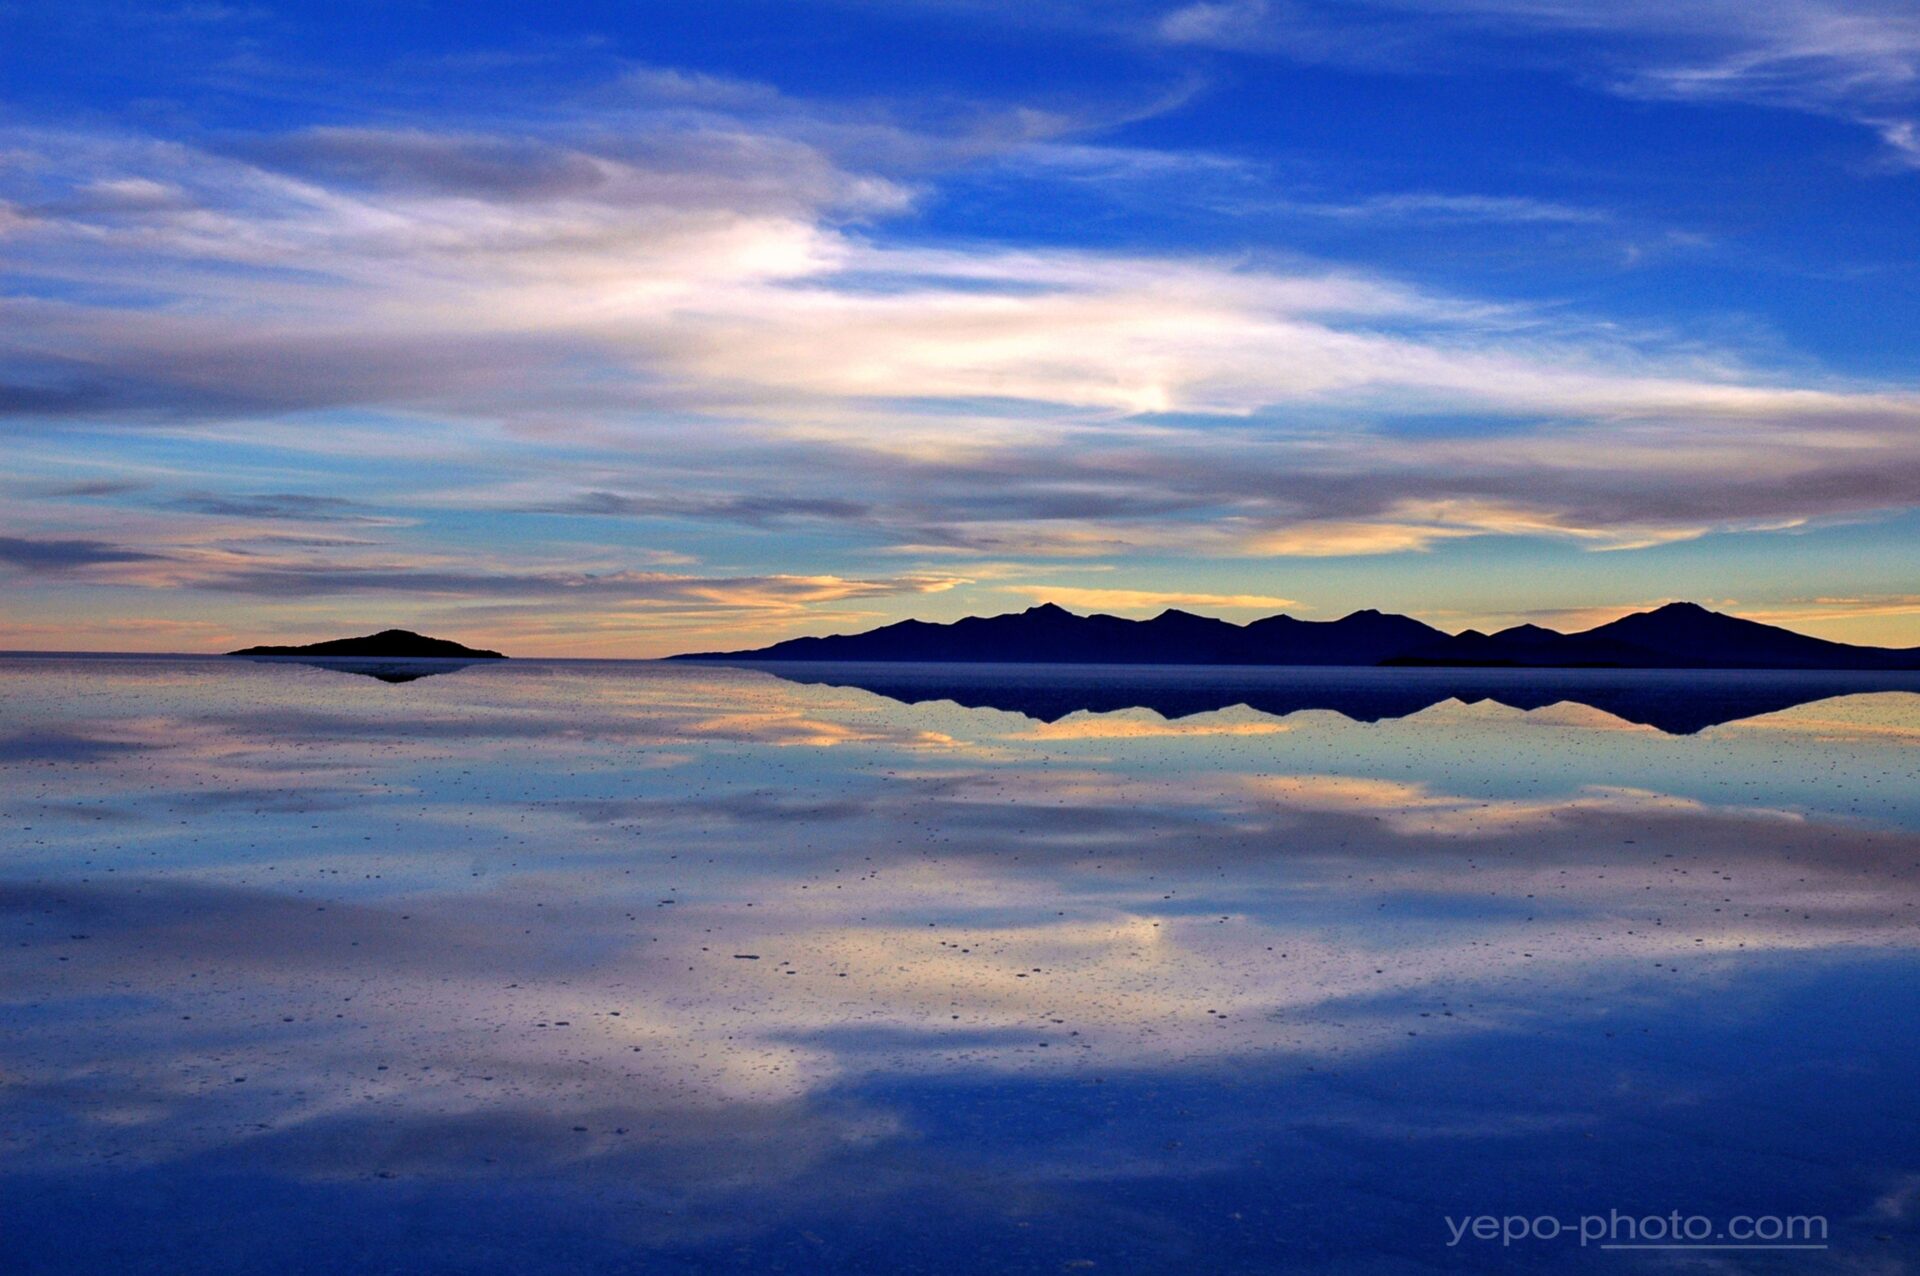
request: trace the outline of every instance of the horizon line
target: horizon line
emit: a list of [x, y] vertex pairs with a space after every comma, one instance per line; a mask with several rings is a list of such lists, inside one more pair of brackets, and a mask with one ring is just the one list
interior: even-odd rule
[[[992, 619], [1050, 610], [1085, 619], [1102, 617], [1142, 625], [1170, 616], [1188, 616], [1242, 629], [1264, 621], [1286, 618], [1305, 624], [1335, 624], [1356, 616], [1377, 615], [1413, 619], [1453, 638], [1470, 633], [1497, 634], [1523, 628], [1536, 628], [1568, 636], [1587, 632], [1628, 616], [1649, 614], [1676, 607], [1690, 608], [1770, 627], [1804, 637], [1872, 650], [1914, 650], [1910, 647], [1880, 647], [1837, 639], [1828, 639], [1780, 624], [1713, 608], [1691, 600], [1673, 600], [1635, 607], [1583, 629], [1561, 631], [1529, 620], [1497, 629], [1480, 629], [1471, 625], [1453, 631], [1410, 613], [1390, 611], [1377, 606], [1358, 607], [1328, 619], [1305, 619], [1284, 610], [1242, 621], [1170, 605], [1147, 617], [1132, 617], [1109, 611], [1075, 609], [1047, 600], [1023, 608], [991, 613], [971, 614], [949, 621], [930, 621], [915, 617], [879, 623], [867, 629], [819, 634], [798, 634], [772, 640], [756, 650], [806, 638], [827, 638], [857, 636], [912, 622], [943, 626], [976, 619]], [[239, 654], [231, 650], [152, 650], [0, 647], [0, 657], [31, 656], [225, 657]], [[663, 661], [692, 656], [741, 654], [737, 651], [680, 651], [654, 656], [536, 655], [510, 657], [527, 660], [628, 661], [633, 662]], [[405, 626], [391, 624], [344, 637], [364, 637]], [[400, 659], [396, 657], [337, 657], [333, 659]], [[290, 658], [325, 659], [321, 656], [296, 656]], [[1585, 609], [1575, 607], [1564, 610], [1577, 613]], [[337, 641], [321, 637], [311, 642]], [[463, 659], [457, 656], [437, 659]]]

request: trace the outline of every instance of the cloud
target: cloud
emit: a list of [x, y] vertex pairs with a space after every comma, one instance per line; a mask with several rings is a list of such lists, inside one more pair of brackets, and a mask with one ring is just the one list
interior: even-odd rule
[[1295, 600], [1263, 595], [1091, 588], [1055, 585], [1011, 585], [1002, 587], [1000, 591], [1071, 607], [1125, 612], [1197, 607], [1221, 610], [1258, 610], [1271, 612], [1299, 605]]
[[1744, 613], [1752, 618], [1777, 623], [1813, 620], [1840, 620], [1861, 617], [1876, 617], [1920, 614], [1920, 594], [1885, 594], [1862, 596], [1829, 596], [1787, 601], [1756, 609], [1750, 608]]
[[[488, 157], [487, 174], [517, 156], [529, 169], [520, 183], [468, 175], [462, 189], [329, 186], [173, 147], [157, 159], [199, 192], [194, 212], [123, 221], [77, 216], [40, 224], [29, 245], [42, 272], [105, 283], [140, 272], [149, 287], [198, 301], [195, 315], [14, 298], [4, 311], [21, 338], [11, 354], [14, 411], [24, 415], [239, 414], [382, 404], [486, 415], [631, 409], [832, 421], [878, 403], [1021, 402], [1057, 412], [1250, 414], [1289, 406], [1432, 407], [1496, 412], [1774, 413], [1824, 396], [1765, 384], [1735, 365], [1658, 359], [1598, 329], [1552, 331], [1543, 318], [1333, 269], [1279, 271], [1247, 260], [884, 247], [826, 221], [846, 180], [817, 182], [803, 171], [778, 199], [761, 200], [739, 187], [772, 181], [697, 148], [671, 183], [622, 170], [616, 195], [547, 176], [579, 153], [517, 144]], [[1571, 210], [1477, 197], [1410, 194], [1356, 207], [1370, 215], [1444, 211], [1476, 216], [1567, 217]], [[154, 164], [143, 147], [93, 142], [101, 164]], [[427, 144], [408, 137], [402, 158]]]
[[158, 555], [130, 549], [104, 541], [88, 539], [41, 539], [0, 536], [0, 563], [34, 572], [58, 573], [104, 565], [150, 562], [158, 559]]
[[[1685, 101], [1738, 101], [1847, 119], [1879, 134], [1895, 164], [1916, 164], [1915, 128], [1920, 125], [1920, 18], [1905, 0], [1703, 0], [1678, 6], [1653, 0], [1365, 0], [1352, 4], [1211, 0], [1162, 11], [1143, 26], [1152, 41], [1386, 70], [1450, 71], [1502, 64], [1546, 68], [1580, 77], [1623, 96]], [[1580, 42], [1577, 59], [1568, 59], [1558, 45], [1529, 45], [1528, 36], [1575, 36]], [[1102, 9], [1086, 6], [1082, 18], [1099, 26]]]
[[194, 512], [229, 517], [318, 522], [390, 523], [396, 520], [375, 517], [363, 512], [365, 507], [347, 498], [294, 493], [274, 493], [239, 495], [203, 494], [183, 496], [172, 502], [173, 507]]
[[750, 526], [763, 527], [794, 520], [821, 519], [843, 522], [865, 519], [873, 510], [864, 503], [843, 498], [761, 495], [628, 495], [605, 491], [585, 491], [548, 504], [526, 506], [528, 511], [591, 516], [648, 518], [672, 517], [734, 522]]
[[1473, 527], [1401, 523], [1390, 518], [1377, 522], [1345, 520], [1314, 520], [1253, 534], [1245, 541], [1245, 553], [1265, 557], [1303, 557], [1307, 558], [1365, 556], [1427, 550], [1439, 541], [1477, 534]]
[[600, 137], [589, 150], [537, 135], [519, 137], [410, 128], [323, 127], [233, 141], [224, 152], [272, 173], [291, 173], [321, 189], [344, 189], [393, 197], [470, 199], [496, 205], [645, 210], [726, 208], [735, 212], [804, 213], [826, 207], [849, 213], [897, 212], [909, 203], [909, 190], [883, 178], [845, 171], [820, 149], [801, 140], [698, 120], [674, 126], [664, 122], [622, 138]]
[[[1859, 106], [1871, 102], [1910, 101], [1920, 93], [1920, 19], [1908, 5], [1867, 0], [1761, 0], [1757, 3], [1716, 2], [1680, 9], [1648, 3], [1548, 7], [1543, 25], [1560, 24], [1670, 40], [1684, 46], [1667, 54], [1667, 62], [1643, 66], [1627, 84], [1646, 91], [1684, 97], [1727, 97], [1816, 108]], [[1512, 11], [1524, 21], [1530, 7], [1521, 3]], [[1488, 10], [1498, 14], [1506, 7], [1496, 1]]]
[[1601, 82], [1624, 95], [1679, 100], [1738, 101], [1847, 118], [1879, 133], [1898, 158], [1920, 107], [1920, 15], [1903, 0], [1708, 0], [1686, 5], [1661, 4], [1656, 0], [1472, 0], [1459, 4], [1415, 0], [1385, 0], [1375, 8], [1397, 12], [1433, 28], [1442, 38], [1520, 32], [1573, 33], [1592, 43], [1589, 63], [1612, 67]]
[[1263, 39], [1269, 8], [1265, 0], [1208, 0], [1173, 10], [1160, 19], [1156, 27], [1157, 36], [1166, 43], [1237, 47]]
[[295, 171], [315, 180], [340, 182], [353, 187], [405, 191], [503, 201], [616, 197], [619, 173], [611, 166], [584, 154], [511, 138], [439, 133], [418, 129], [318, 127], [284, 135], [250, 138], [229, 145], [229, 152], [276, 169]]
[[1508, 223], [1604, 224], [1614, 219], [1605, 211], [1528, 197], [1478, 195], [1431, 192], [1406, 192], [1369, 197], [1345, 203], [1299, 203], [1287, 205], [1298, 211], [1320, 216], [1353, 219], [1392, 219]]
[[939, 592], [953, 582], [915, 578], [884, 581], [849, 580], [833, 576], [784, 576], [717, 578], [688, 577], [656, 572], [568, 573], [477, 573], [416, 568], [306, 567], [282, 566], [229, 572], [196, 581], [198, 588], [260, 596], [294, 597], [352, 593], [393, 592], [415, 595], [599, 598], [616, 601], [697, 604], [719, 608], [783, 607], [907, 593]]
[[[130, 564], [114, 582], [270, 599], [395, 594], [417, 599], [514, 599], [553, 604], [668, 606], [720, 610], [791, 610], [815, 604], [945, 591], [965, 582], [963, 577], [923, 574], [864, 580], [830, 575], [699, 576], [640, 570], [533, 570], [451, 563], [335, 560], [184, 549], [171, 556], [133, 555], [91, 542], [45, 542], [28, 552], [60, 564]], [[16, 542], [0, 541], [0, 553], [11, 551]]]
[[1866, 121], [1876, 128], [1898, 162], [1909, 167], [1920, 168], [1920, 122], [1913, 119], [1890, 120], [1882, 119]]
[[94, 479], [47, 485], [43, 490], [46, 495], [66, 497], [97, 497], [127, 494], [147, 488], [150, 484], [144, 480], [116, 479]]

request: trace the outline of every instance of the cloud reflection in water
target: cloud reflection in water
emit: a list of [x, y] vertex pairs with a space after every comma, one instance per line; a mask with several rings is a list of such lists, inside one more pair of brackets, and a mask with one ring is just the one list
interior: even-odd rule
[[[9, 850], [0, 865], [0, 1132], [11, 1190], [37, 1222], [7, 1239], [20, 1270], [79, 1270], [90, 1250], [82, 1197], [173, 1203], [117, 1260], [160, 1267], [170, 1238], [256, 1212], [253, 1227], [295, 1235], [325, 1208], [406, 1271], [445, 1259], [460, 1228], [492, 1238], [467, 1268], [529, 1271], [623, 1261], [759, 1266], [830, 1249], [841, 1268], [978, 1270], [1021, 1252], [1048, 1270], [1095, 1254], [1120, 1269], [1165, 1267], [1202, 1241], [1249, 1268], [1303, 1238], [1330, 1269], [1441, 1253], [1440, 1206], [1526, 1178], [1516, 1208], [1607, 1208], [1639, 1193], [1766, 1208], [1865, 1212], [1916, 1167], [1907, 1046], [1885, 1009], [1912, 1004], [1920, 857], [1920, 698], [1896, 692], [1837, 698], [1677, 738], [1585, 709], [1443, 702], [1390, 722], [1224, 708], [1170, 720], [1140, 709], [1033, 719], [720, 669], [518, 662], [395, 686], [233, 661], [0, 662], [7, 715], [0, 794]], [[1810, 1075], [1882, 1086], [1880, 1115], [1803, 1087]], [[1384, 1140], [1406, 1176], [1403, 1195], [1361, 1190]], [[1796, 1198], [1754, 1156], [1821, 1164]], [[319, 1232], [305, 1260], [313, 1270], [355, 1270], [354, 1255]], [[1673, 1128], [1629, 1157], [1647, 1121]], [[1306, 1206], [1355, 1220], [1339, 1233]], [[1905, 1215], [1871, 1227], [1914, 1237]], [[1718, 1151], [1700, 1125], [1739, 1135]], [[241, 1170], [285, 1191], [231, 1183]]]

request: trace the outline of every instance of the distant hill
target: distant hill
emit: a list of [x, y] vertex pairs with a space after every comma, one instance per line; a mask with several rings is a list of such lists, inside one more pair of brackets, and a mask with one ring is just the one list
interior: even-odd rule
[[429, 637], [405, 630], [389, 629], [371, 635], [338, 639], [297, 646], [255, 646], [228, 653], [237, 656], [277, 656], [319, 658], [368, 658], [394, 660], [417, 659], [506, 659], [500, 652], [470, 648], [454, 641]]
[[1856, 670], [1920, 669], [1920, 650], [1866, 647], [1833, 642], [1708, 610], [1693, 603], [1676, 603], [1570, 635], [1531, 624], [1487, 634], [1472, 629], [1453, 636], [1409, 617], [1368, 609], [1331, 621], [1303, 621], [1283, 614], [1241, 625], [1173, 609], [1140, 621], [1109, 615], [1080, 616], [1050, 603], [994, 617], [973, 617], [945, 624], [908, 620], [858, 634], [797, 638], [755, 650], [725, 653], [689, 653], [672, 659], [747, 662], [781, 661], [1209, 665], [1405, 665], [1470, 667], [1803, 669]]

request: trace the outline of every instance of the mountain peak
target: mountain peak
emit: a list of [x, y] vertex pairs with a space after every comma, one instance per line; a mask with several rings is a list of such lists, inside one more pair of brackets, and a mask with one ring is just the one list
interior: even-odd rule
[[1524, 623], [1499, 631], [1498, 637], [1521, 640], [1550, 640], [1565, 636], [1558, 632], [1533, 623]]

